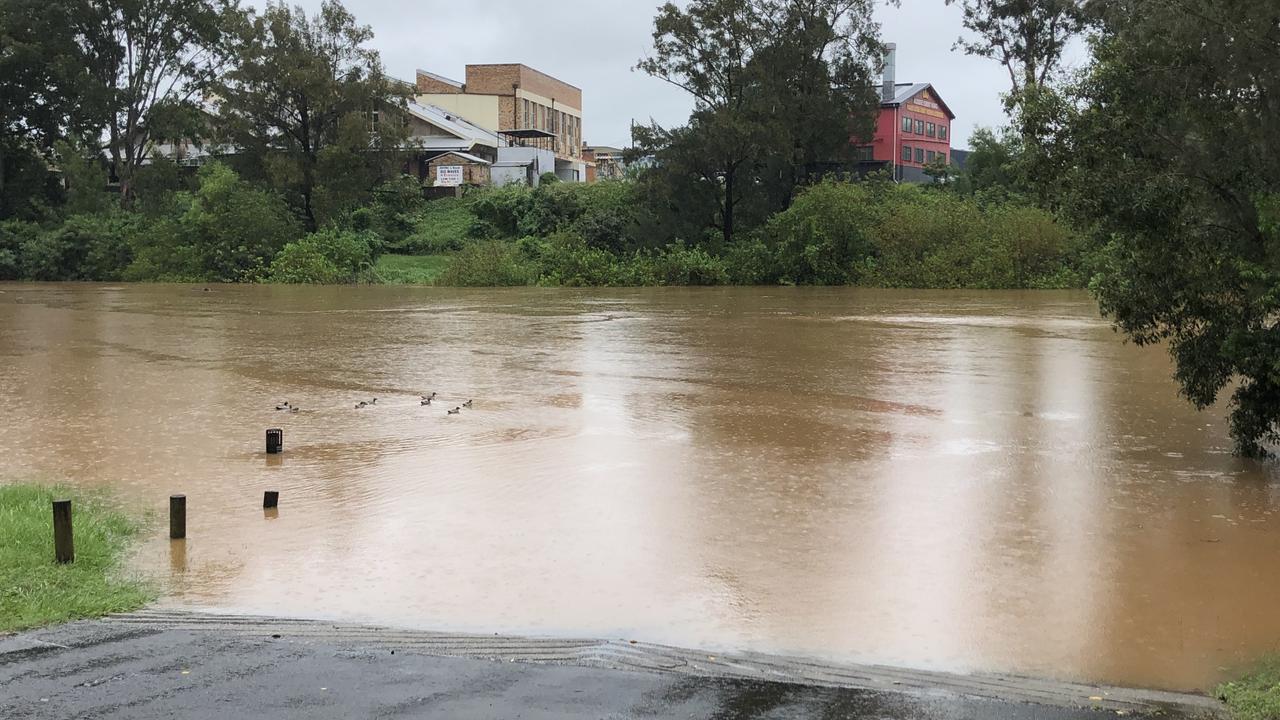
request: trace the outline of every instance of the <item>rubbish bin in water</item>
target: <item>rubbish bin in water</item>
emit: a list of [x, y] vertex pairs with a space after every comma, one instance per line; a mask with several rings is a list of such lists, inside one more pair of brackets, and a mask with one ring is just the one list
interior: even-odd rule
[[283, 429], [268, 429], [266, 432], [266, 452], [269, 454], [281, 454], [283, 451]]

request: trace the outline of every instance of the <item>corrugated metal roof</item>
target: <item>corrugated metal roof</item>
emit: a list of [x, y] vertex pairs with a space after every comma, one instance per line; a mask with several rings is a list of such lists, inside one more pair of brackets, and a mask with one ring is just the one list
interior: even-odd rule
[[[497, 135], [437, 106], [410, 101], [406, 106], [410, 114], [441, 129], [454, 135], [457, 139], [467, 143], [464, 150], [478, 144], [496, 148], [500, 143]], [[459, 143], [448, 138], [439, 138], [428, 136], [416, 138], [429, 148], [436, 149], [444, 149], [448, 147], [459, 147]]]

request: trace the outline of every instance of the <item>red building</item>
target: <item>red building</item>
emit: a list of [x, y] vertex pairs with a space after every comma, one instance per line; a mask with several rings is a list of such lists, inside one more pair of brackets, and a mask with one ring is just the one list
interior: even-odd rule
[[956, 117], [929, 83], [895, 83], [895, 46], [890, 43], [881, 93], [881, 107], [874, 139], [870, 145], [862, 145], [862, 165], [868, 169], [875, 167], [892, 167], [896, 180], [908, 182], [927, 182], [931, 180], [922, 170], [925, 166], [938, 160], [946, 164], [951, 161], [951, 125]]

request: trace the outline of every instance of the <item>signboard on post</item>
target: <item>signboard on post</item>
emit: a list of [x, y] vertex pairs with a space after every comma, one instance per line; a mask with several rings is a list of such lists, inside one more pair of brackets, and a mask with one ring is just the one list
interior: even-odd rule
[[457, 187], [463, 184], [464, 168], [458, 165], [450, 166], [436, 166], [436, 172], [435, 185], [438, 187]]

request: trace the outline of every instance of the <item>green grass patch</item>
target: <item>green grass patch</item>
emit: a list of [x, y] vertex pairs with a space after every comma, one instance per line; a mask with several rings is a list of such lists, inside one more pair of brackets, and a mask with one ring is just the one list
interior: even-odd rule
[[470, 207], [472, 201], [467, 198], [440, 198], [426, 203], [408, 219], [413, 228], [402, 241], [389, 244], [388, 250], [392, 252], [427, 255], [457, 251], [464, 247], [476, 219]]
[[[120, 573], [120, 562], [129, 543], [141, 526], [101, 498], [63, 488], [12, 485], [0, 487], [0, 632], [9, 631], [140, 608], [153, 596], [150, 588], [138, 580], [125, 577]], [[51, 502], [56, 499], [72, 498], [75, 562], [64, 566], [54, 561]]]
[[379, 282], [386, 284], [433, 284], [437, 278], [443, 274], [451, 262], [451, 258], [446, 255], [411, 256], [407, 255], [381, 255], [375, 265], [373, 271]]
[[1220, 685], [1216, 692], [1217, 696], [1227, 704], [1232, 716], [1236, 720], [1280, 720], [1280, 654], [1268, 658], [1259, 663], [1250, 674], [1239, 680]]

